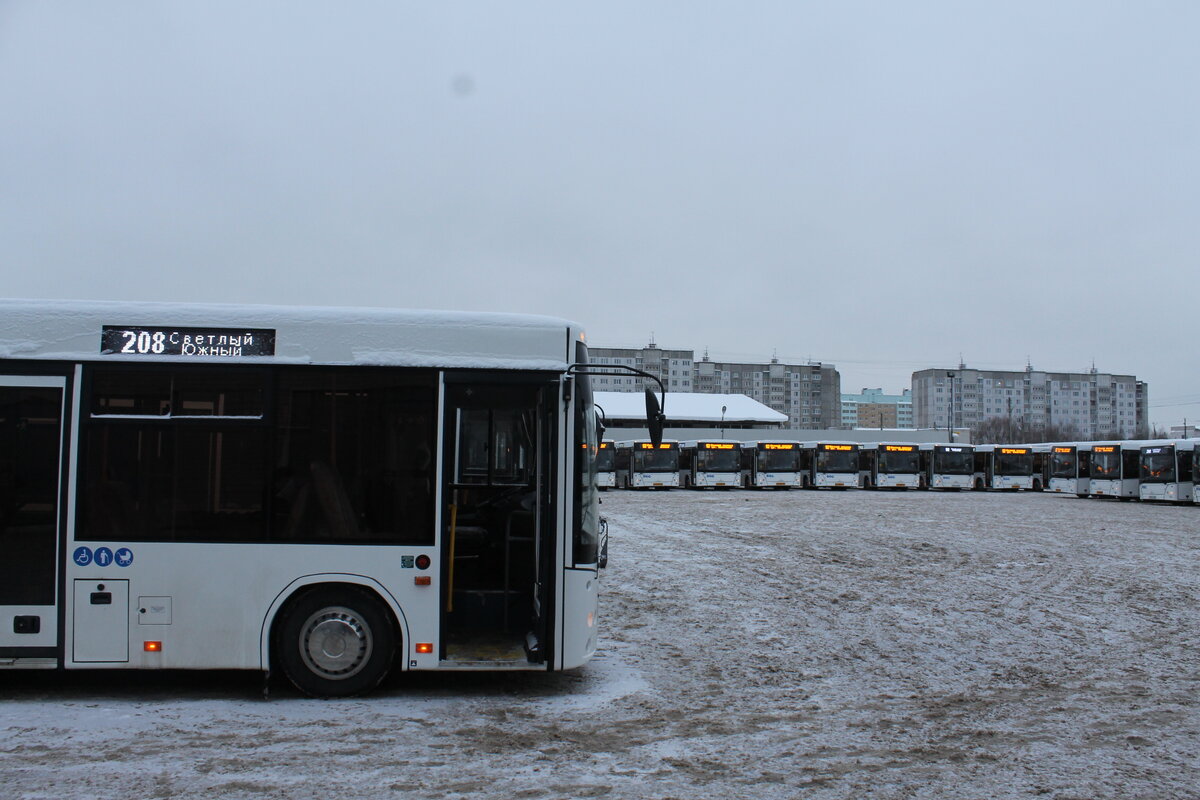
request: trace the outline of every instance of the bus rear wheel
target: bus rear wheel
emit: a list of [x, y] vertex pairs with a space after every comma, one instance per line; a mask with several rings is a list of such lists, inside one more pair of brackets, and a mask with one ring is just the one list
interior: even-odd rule
[[280, 664], [289, 680], [302, 692], [316, 697], [343, 697], [361, 694], [374, 688], [389, 674], [396, 647], [396, 637], [387, 608], [368, 592], [352, 587], [322, 587], [300, 596], [288, 608], [280, 624], [277, 644]]

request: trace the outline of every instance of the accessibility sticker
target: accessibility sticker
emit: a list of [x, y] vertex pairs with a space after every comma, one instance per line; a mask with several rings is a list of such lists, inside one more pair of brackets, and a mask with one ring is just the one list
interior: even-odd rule
[[93, 558], [92, 550], [88, 547], [84, 546], [80, 546], [73, 552], [73, 562], [80, 566], [87, 566], [92, 562]]
[[97, 566], [106, 567], [110, 565], [113, 561], [113, 553], [108, 547], [98, 547], [94, 552], [94, 560]]
[[122, 547], [115, 551], [114, 555], [116, 562], [119, 567], [129, 567], [133, 562], [134, 557], [133, 552], [129, 547]]

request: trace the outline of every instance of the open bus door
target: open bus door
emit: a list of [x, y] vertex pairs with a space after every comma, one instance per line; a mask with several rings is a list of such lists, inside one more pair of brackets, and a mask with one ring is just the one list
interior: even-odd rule
[[442, 546], [444, 573], [442, 660], [459, 666], [545, 664], [548, 657], [552, 614], [555, 517], [552, 430], [558, 384], [539, 382], [485, 382], [475, 377], [446, 378]]

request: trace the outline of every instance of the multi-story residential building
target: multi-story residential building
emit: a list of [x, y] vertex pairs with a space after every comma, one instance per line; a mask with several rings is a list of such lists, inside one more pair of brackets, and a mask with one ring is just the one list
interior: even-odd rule
[[[700, 391], [692, 387], [694, 354], [693, 350], [663, 350], [651, 341], [648, 346], [640, 349], [626, 348], [589, 348], [589, 358], [594, 365], [618, 364], [636, 368], [654, 375], [659, 378], [668, 392], [691, 392]], [[598, 391], [642, 391], [643, 378], [632, 374], [592, 377], [593, 388]]]
[[898, 429], [913, 429], [913, 420], [912, 394], [910, 389], [904, 389], [900, 395], [885, 394], [881, 388], [864, 388], [860, 394], [841, 394], [841, 423], [844, 428], [871, 427]]
[[1148, 436], [1148, 386], [1133, 375], [1116, 375], [1092, 370], [1082, 373], [1044, 372], [1028, 366], [1022, 371], [975, 370], [961, 364], [956, 368], [936, 368], [914, 372], [912, 378], [914, 421], [917, 428], [945, 428], [952, 412], [954, 427], [975, 427], [987, 419], [999, 417], [1033, 427], [1057, 426], [1077, 431], [1084, 438], [1127, 438]]
[[[744, 394], [773, 409], [788, 416], [788, 428], [841, 428], [840, 403], [840, 375], [833, 365], [816, 363], [798, 365], [781, 363], [777, 358], [765, 363], [720, 362], [711, 360], [706, 353], [697, 361], [692, 350], [662, 350], [652, 341], [647, 347], [639, 349], [591, 347], [588, 352], [594, 365], [622, 364], [651, 372], [662, 380], [668, 391], [725, 394]], [[593, 386], [598, 391], [641, 391], [643, 378], [632, 376], [593, 376]]]

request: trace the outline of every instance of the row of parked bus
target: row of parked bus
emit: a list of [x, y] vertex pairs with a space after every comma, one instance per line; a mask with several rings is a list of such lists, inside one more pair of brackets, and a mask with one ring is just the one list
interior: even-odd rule
[[1097, 497], [1200, 503], [1200, 483], [1192, 480], [1200, 471], [1200, 450], [1193, 440], [1171, 440], [1055, 443], [1026, 445], [982, 445], [888, 442], [871, 443], [839, 442], [696, 440], [665, 440], [656, 445], [648, 440], [603, 441], [598, 456], [598, 478], [601, 488], [639, 489], [824, 488], [1047, 491]]

